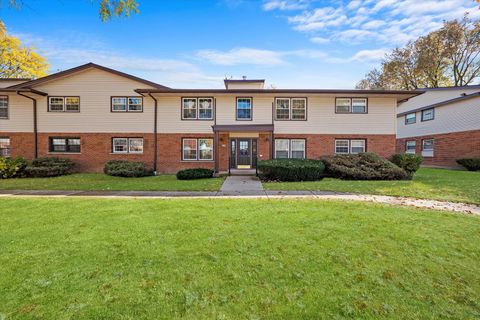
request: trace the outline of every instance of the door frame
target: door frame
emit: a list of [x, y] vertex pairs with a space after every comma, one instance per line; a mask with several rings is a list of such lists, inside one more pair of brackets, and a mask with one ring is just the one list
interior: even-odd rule
[[[242, 138], [240, 137], [230, 138], [229, 150], [230, 164], [230, 169], [238, 169], [240, 170], [245, 169], [247, 170], [256, 168], [256, 162], [258, 151], [258, 139], [249, 137]], [[238, 155], [239, 141], [245, 141], [249, 141], [250, 164], [250, 168], [238, 168]]]

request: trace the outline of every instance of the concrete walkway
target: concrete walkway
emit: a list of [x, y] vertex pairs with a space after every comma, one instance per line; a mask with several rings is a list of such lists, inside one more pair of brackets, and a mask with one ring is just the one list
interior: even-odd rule
[[480, 206], [469, 204], [441, 201], [389, 196], [354, 194], [325, 191], [276, 191], [270, 190], [216, 191], [209, 192], [207, 191], [190, 192], [172, 191], [66, 191], [44, 190], [0, 190], [0, 197], [79, 197], [102, 198], [163, 198], [163, 199], [176, 197], [183, 198], [247, 198], [280, 199], [293, 199], [295, 198], [346, 201], [359, 201], [409, 206], [420, 208], [440, 210], [467, 214], [480, 215]]
[[263, 186], [258, 177], [254, 176], [247, 176], [228, 176], [225, 180], [220, 190], [223, 194], [240, 195], [254, 195], [259, 193], [263, 191]]

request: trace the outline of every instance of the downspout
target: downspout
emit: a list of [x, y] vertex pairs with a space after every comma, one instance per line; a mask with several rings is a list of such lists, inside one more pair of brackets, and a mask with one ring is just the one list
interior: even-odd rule
[[158, 147], [157, 134], [157, 122], [158, 106], [158, 102], [156, 98], [149, 92], [148, 95], [153, 99], [154, 103], [154, 163], [153, 161], [154, 165], [153, 166], [154, 174], [157, 175], [157, 158], [158, 150], [157, 145]]
[[33, 122], [34, 140], [34, 158], [38, 158], [38, 135], [37, 116], [37, 101], [36, 99], [21, 93], [22, 92], [17, 91], [16, 93], [21, 96], [25, 97], [33, 101]]

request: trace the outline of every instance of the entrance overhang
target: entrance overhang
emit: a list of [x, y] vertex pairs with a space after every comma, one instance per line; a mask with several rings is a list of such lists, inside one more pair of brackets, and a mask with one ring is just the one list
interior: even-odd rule
[[274, 125], [272, 124], [249, 124], [245, 125], [213, 125], [212, 128], [214, 132], [273, 132], [274, 130]]

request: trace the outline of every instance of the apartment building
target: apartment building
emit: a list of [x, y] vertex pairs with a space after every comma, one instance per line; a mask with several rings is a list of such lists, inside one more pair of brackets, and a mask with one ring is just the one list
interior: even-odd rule
[[30, 159], [43, 156], [54, 156], [70, 158], [77, 163], [78, 170], [100, 172], [107, 160], [121, 159], [144, 162], [160, 173], [172, 173], [185, 168], [210, 168], [218, 172], [226, 172], [230, 168], [254, 168], [258, 160], [276, 158], [318, 158], [325, 155], [372, 152], [388, 158], [395, 152], [397, 102], [414, 97], [422, 92], [372, 90], [288, 89], [265, 89], [263, 80], [224, 80], [225, 89], [174, 89], [92, 63], [84, 65], [34, 80], [12, 79], [0, 81], [0, 153], [5, 156], [22, 156]]
[[461, 158], [480, 157], [480, 85], [473, 86], [422, 89], [423, 94], [411, 98], [399, 104], [397, 119], [397, 152], [403, 152], [421, 154], [424, 158], [424, 164], [433, 166], [452, 167], [457, 166], [456, 160]]

